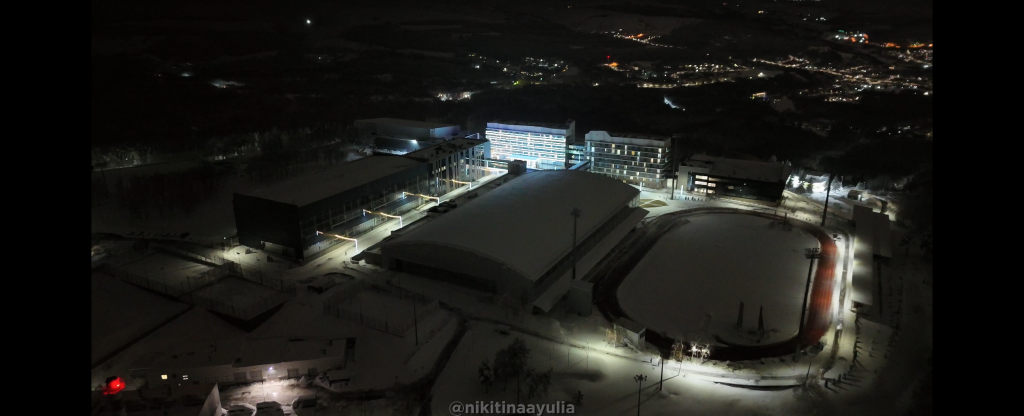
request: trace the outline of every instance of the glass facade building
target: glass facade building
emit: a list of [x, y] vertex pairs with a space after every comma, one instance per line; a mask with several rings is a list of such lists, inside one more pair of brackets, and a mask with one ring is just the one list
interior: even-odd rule
[[512, 122], [488, 122], [484, 137], [491, 142], [491, 154], [494, 159], [505, 160], [525, 160], [529, 169], [566, 169], [574, 158], [569, 153], [574, 144], [575, 128], [575, 122], [571, 120], [563, 125], [536, 123], [531, 124]]

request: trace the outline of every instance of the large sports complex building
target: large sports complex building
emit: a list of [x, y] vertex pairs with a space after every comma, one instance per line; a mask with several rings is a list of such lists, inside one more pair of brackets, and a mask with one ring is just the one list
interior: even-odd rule
[[571, 214], [575, 207], [582, 211], [575, 223], [577, 247], [577, 278], [581, 278], [646, 216], [647, 211], [637, 207], [639, 190], [618, 180], [581, 171], [557, 170], [526, 173], [468, 203], [464, 206], [438, 217], [408, 225], [406, 229], [381, 246], [381, 260], [385, 267], [493, 293], [506, 294], [525, 299], [545, 312], [569, 290], [572, 280], [572, 258], [574, 218]]

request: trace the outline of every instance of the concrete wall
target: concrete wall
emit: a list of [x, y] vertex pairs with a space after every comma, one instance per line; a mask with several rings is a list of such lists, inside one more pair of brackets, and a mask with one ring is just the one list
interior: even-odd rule
[[[166, 385], [176, 385], [180, 383], [217, 383], [224, 385], [253, 382], [263, 380], [274, 380], [288, 378], [288, 368], [299, 368], [298, 378], [308, 373], [309, 368], [316, 368], [318, 373], [337, 368], [345, 368], [345, 357], [341, 356], [264, 365], [241, 367], [234, 367], [228, 364], [182, 369], [148, 370], [147, 375], [147, 384], [151, 387]], [[235, 373], [244, 373], [245, 379], [236, 379]], [[164, 381], [161, 376], [165, 374], [169, 377]], [[260, 375], [254, 375], [252, 371], [259, 371]], [[270, 366], [274, 368], [273, 372], [269, 371]], [[182, 379], [187, 375], [187, 380]]]
[[517, 296], [533, 283], [519, 273], [505, 266], [497, 260], [483, 257], [476, 253], [455, 247], [419, 242], [404, 243], [400, 241], [384, 245], [381, 249], [382, 264], [388, 269], [399, 270], [438, 280], [459, 284], [479, 290], [489, 291], [485, 286], [493, 287], [496, 293], [509, 293]]
[[214, 384], [213, 388], [207, 397], [199, 413], [199, 416], [221, 416], [223, 412], [222, 411], [218, 385]]

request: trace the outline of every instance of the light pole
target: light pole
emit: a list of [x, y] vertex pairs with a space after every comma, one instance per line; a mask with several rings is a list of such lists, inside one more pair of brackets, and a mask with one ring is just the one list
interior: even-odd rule
[[589, 342], [584, 340], [584, 341], [587, 345], [586, 354], [586, 366], [585, 370], [588, 371], [589, 371], [589, 351], [590, 349]]
[[639, 416], [640, 414], [640, 410], [639, 410], [641, 402], [641, 397], [642, 385], [643, 381], [646, 381], [647, 377], [646, 375], [637, 375], [632, 378], [637, 382], [638, 382], [638, 404], [637, 415]]
[[834, 175], [830, 175], [826, 187], [826, 197], [824, 201], [823, 211], [822, 215], [821, 226], [824, 227], [825, 225], [829, 197], [830, 193], [831, 185]]
[[660, 391], [664, 390], [663, 389], [664, 371], [665, 357], [661, 356], [663, 357], [659, 357], [661, 362], [660, 361], [661, 367], [661, 373], [658, 390]]
[[[411, 297], [413, 305], [414, 319], [414, 327], [415, 343], [418, 347], [418, 317], [416, 305], [415, 293], [413, 293]], [[399, 288], [399, 292], [403, 289]]]
[[574, 219], [573, 232], [573, 238], [572, 259], [573, 265], [572, 272], [573, 270], [572, 279], [575, 281], [577, 277], [576, 272], [576, 250], [577, 242], [576, 244], [577, 232], [577, 223], [582, 211], [577, 208], [573, 208], [570, 214]]
[[816, 248], [805, 248], [805, 257], [809, 259], [810, 262], [804, 296], [799, 324], [798, 336], [802, 337], [804, 333], [804, 321], [808, 305], [807, 306], [814, 262], [815, 259], [821, 258], [820, 248], [814, 247]]

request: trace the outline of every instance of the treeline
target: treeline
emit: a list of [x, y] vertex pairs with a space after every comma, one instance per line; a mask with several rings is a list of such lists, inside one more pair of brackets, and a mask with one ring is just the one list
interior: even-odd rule
[[355, 129], [350, 126], [338, 125], [325, 125], [317, 129], [300, 129], [292, 131], [281, 131], [273, 130], [260, 137], [259, 144], [260, 154], [248, 161], [245, 172], [252, 180], [263, 183], [281, 180], [307, 171], [312, 168], [331, 166], [345, 161], [349, 150], [354, 146], [363, 146], [370, 144], [364, 139], [360, 139]]
[[[154, 217], [163, 218], [178, 214], [187, 216], [194, 212], [202, 202], [215, 195], [222, 185], [227, 173], [227, 171], [205, 164], [197, 168], [178, 172], [133, 176], [118, 176], [112, 185], [111, 197], [114, 203], [125, 210], [133, 218], [149, 219]], [[94, 189], [101, 185], [94, 182]]]

